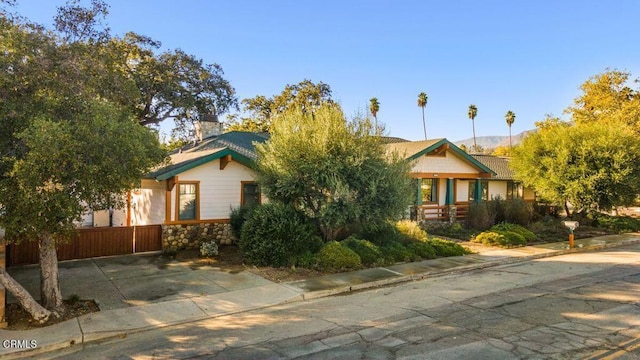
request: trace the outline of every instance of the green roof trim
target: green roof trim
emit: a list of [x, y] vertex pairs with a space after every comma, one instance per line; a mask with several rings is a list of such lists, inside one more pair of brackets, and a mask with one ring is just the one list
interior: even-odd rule
[[494, 176], [498, 175], [494, 171], [464, 151], [448, 140], [443, 138], [420, 151], [412, 155], [407, 158], [409, 160], [415, 160], [422, 156], [427, 154], [435, 150], [441, 146], [447, 144], [449, 145], [449, 149], [453, 151], [454, 153], [470, 163], [477, 168], [484, 172], [491, 174]]
[[217, 152], [197, 158], [193, 160], [185, 162], [183, 165], [172, 168], [166, 172], [161, 171], [163, 170], [158, 171], [154, 174], [156, 180], [161, 181], [169, 179], [174, 176], [212, 161], [218, 160], [227, 155], [231, 155], [233, 160], [242, 164], [250, 168], [255, 168], [255, 162], [251, 159], [229, 148], [225, 148]]

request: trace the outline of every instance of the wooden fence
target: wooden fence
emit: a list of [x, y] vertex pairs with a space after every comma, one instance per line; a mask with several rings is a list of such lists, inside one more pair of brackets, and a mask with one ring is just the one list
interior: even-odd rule
[[[70, 242], [57, 246], [58, 261], [66, 260], [79, 259], [104, 256], [131, 254], [135, 253], [162, 250], [162, 225], [146, 225], [148, 226], [83, 228], [77, 230], [76, 234]], [[34, 264], [38, 263], [39, 257], [38, 243], [34, 241], [24, 241], [19, 244], [10, 244], [7, 248], [7, 266]]]

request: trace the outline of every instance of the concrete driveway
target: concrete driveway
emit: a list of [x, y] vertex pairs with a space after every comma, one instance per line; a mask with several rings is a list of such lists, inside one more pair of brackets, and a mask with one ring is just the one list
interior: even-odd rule
[[[82, 299], [94, 299], [102, 310], [107, 310], [194, 297], [204, 296], [267, 285], [273, 283], [248, 271], [230, 271], [218, 267], [198, 264], [192, 261], [178, 261], [162, 257], [157, 253], [152, 253], [67, 261], [59, 263], [61, 291], [65, 299], [76, 294]], [[40, 282], [39, 267], [35, 265], [24, 266], [9, 268], [8, 272], [38, 300], [40, 296]], [[16, 302], [15, 298], [8, 293], [8, 303]]]

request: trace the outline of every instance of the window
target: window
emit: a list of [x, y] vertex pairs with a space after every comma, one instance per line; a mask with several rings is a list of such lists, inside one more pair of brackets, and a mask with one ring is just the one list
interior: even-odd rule
[[179, 183], [178, 187], [177, 202], [177, 221], [188, 220], [197, 220], [199, 215], [198, 206], [199, 205], [198, 198], [198, 183]]
[[[488, 181], [484, 180], [480, 182], [480, 183], [482, 195], [482, 200], [487, 201], [488, 201], [489, 197], [488, 186]], [[475, 190], [476, 182], [474, 181], [470, 181], [469, 184], [469, 201], [475, 201]]]
[[255, 183], [251, 182], [241, 182], [241, 206], [252, 205], [256, 205], [261, 203], [261, 197], [259, 185]]
[[438, 203], [437, 183], [437, 179], [421, 179], [421, 194], [423, 203]]
[[519, 199], [523, 199], [524, 197], [524, 188], [522, 184], [517, 182], [512, 181], [508, 181], [507, 184], [507, 190], [506, 199], [508, 200]]

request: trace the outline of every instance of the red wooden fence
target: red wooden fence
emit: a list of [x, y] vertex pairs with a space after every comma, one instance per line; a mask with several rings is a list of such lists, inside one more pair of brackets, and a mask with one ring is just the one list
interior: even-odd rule
[[[77, 234], [70, 242], [57, 246], [58, 261], [66, 260], [79, 259], [103, 256], [120, 255], [161, 250], [162, 246], [162, 230], [161, 225], [147, 225], [149, 226], [82, 228], [77, 230]], [[38, 263], [39, 253], [37, 241], [24, 241], [19, 244], [10, 244], [7, 248], [7, 266], [17, 265], [34, 264]]]

